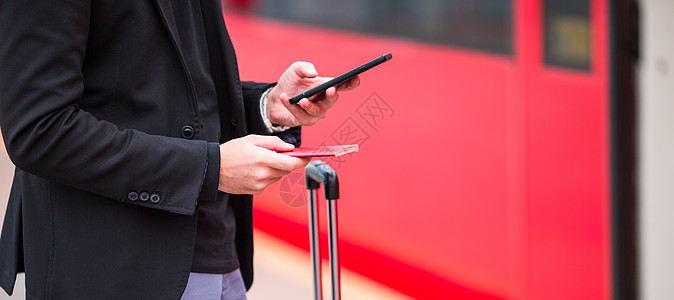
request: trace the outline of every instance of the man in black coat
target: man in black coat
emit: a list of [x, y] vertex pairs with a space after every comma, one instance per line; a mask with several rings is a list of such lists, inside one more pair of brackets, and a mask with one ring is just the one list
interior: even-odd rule
[[[357, 87], [357, 78], [315, 99], [303, 99], [298, 106], [288, 104], [288, 97], [325, 81], [310, 63], [295, 63], [284, 72], [277, 84], [240, 83], [233, 47], [227, 33], [218, 0], [58, 0], [4, 0], [0, 2], [0, 124], [9, 156], [17, 167], [0, 240], [0, 287], [12, 293], [17, 272], [25, 272], [28, 299], [180, 299], [192, 274], [241, 274], [248, 289], [252, 281], [252, 194], [258, 194], [275, 181], [309, 161], [275, 153], [299, 145], [299, 125], [310, 125], [320, 120], [337, 100], [337, 91]], [[268, 135], [274, 132], [289, 143]]]

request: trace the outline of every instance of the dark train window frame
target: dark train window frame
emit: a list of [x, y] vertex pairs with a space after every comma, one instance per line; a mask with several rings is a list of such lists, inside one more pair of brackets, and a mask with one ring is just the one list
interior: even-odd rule
[[402, 0], [357, 0], [341, 1], [319, 0], [227, 0], [223, 2], [225, 10], [234, 10], [268, 18], [316, 26], [398, 38], [471, 50], [513, 57], [513, 5], [511, 0], [420, 0], [416, 1]]

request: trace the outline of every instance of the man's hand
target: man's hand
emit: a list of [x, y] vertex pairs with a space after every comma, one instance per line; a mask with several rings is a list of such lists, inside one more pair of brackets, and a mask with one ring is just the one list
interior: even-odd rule
[[318, 77], [318, 73], [313, 64], [306, 62], [295, 62], [283, 73], [277, 84], [268, 94], [267, 115], [272, 124], [289, 126], [312, 125], [326, 116], [327, 112], [336, 102], [339, 96], [338, 92], [355, 89], [360, 83], [359, 77], [357, 77], [331, 88], [327, 89], [324, 94], [319, 94], [309, 99], [305, 98], [301, 99], [298, 105], [291, 105], [289, 102], [290, 97], [297, 95], [325, 82], [333, 78], [325, 77]]
[[220, 167], [219, 190], [232, 194], [250, 194], [257, 195], [262, 193], [266, 187], [277, 181], [294, 170], [305, 167], [311, 160], [296, 158], [274, 152], [275, 151], [289, 151], [294, 149], [293, 144], [287, 144], [277, 137], [249, 135], [241, 138], [235, 139], [220, 145]]

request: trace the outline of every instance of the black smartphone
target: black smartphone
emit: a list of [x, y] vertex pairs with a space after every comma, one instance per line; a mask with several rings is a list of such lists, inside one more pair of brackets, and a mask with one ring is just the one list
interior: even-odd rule
[[303, 98], [308, 98], [318, 94], [325, 91], [329, 88], [333, 86], [337, 85], [353, 78], [359, 74], [364, 72], [382, 63], [392, 59], [392, 53], [387, 53], [365, 64], [345, 73], [309, 90], [298, 95], [294, 97], [289, 100], [290, 104], [296, 104]]

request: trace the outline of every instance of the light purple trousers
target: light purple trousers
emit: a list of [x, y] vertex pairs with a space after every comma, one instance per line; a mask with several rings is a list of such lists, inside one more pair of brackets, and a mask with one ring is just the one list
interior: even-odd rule
[[216, 274], [190, 273], [186, 288], [180, 300], [246, 300], [246, 290], [240, 270], [239, 269], [226, 274]]

